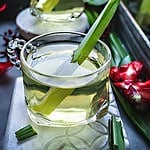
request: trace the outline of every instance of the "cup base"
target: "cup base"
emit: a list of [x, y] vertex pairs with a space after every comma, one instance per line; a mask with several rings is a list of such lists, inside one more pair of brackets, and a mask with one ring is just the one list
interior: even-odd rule
[[45, 118], [43, 118], [43, 116], [37, 114], [36, 117], [30, 110], [26, 110], [28, 111], [28, 114], [31, 120], [36, 124], [40, 126], [44, 126], [55, 127], [72, 127], [81, 125], [85, 125], [89, 123], [94, 122], [99, 118], [97, 116], [99, 115], [96, 114], [90, 118], [89, 118], [86, 120], [81, 121], [77, 122], [64, 122], [52, 121]]

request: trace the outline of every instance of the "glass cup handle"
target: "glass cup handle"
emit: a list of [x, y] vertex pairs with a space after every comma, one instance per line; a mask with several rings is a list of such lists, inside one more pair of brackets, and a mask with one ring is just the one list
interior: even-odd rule
[[19, 54], [24, 45], [25, 45], [26, 41], [25, 40], [16, 38], [17, 39], [12, 40], [8, 43], [7, 52], [10, 62], [16, 66], [16, 68], [20, 69], [21, 67], [20, 61]]
[[17, 39], [12, 40], [8, 43], [7, 52], [10, 62], [16, 66], [16, 68], [20, 69], [21, 67], [20, 61], [19, 54], [24, 45], [25, 45], [26, 41], [25, 40], [16, 38]]
[[[8, 43], [7, 52], [9, 58], [11, 63], [15, 65], [16, 67], [16, 68], [20, 69], [21, 67], [20, 58], [19, 56], [20, 52], [26, 43], [26, 42], [25, 40], [16, 38], [17, 39], [12, 40]], [[35, 53], [36, 55], [36, 50], [37, 50], [36, 46], [35, 46], [30, 43], [26, 46], [25, 51], [26, 49], [26, 53]]]

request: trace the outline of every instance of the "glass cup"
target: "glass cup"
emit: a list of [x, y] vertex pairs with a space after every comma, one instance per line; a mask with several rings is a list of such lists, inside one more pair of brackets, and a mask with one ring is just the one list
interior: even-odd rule
[[30, 10], [31, 14], [41, 19], [42, 20], [50, 21], [55, 22], [66, 22], [73, 21], [81, 15], [84, 9], [84, 5], [83, 0], [78, 0], [74, 1], [70, 0], [31, 0], [30, 3]]
[[96, 45], [89, 55], [89, 57], [80, 65], [77, 63], [71, 63], [72, 56], [74, 51], [78, 46], [86, 34], [75, 32], [55, 32], [41, 35], [32, 39], [26, 43], [23, 47], [21, 51], [20, 57], [21, 67], [23, 77], [25, 97], [28, 113], [32, 121], [39, 125], [48, 126], [58, 126], [62, 127], [69, 126], [74, 126], [87, 123], [96, 121], [102, 114], [107, 113], [108, 101], [109, 77], [110, 64], [111, 56], [110, 51], [106, 44], [102, 41], [98, 41]]

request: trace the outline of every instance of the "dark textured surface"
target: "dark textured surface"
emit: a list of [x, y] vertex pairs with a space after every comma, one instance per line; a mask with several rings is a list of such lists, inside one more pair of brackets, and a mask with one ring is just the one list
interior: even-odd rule
[[14, 85], [15, 81], [15, 78], [20, 75], [19, 71], [16, 70], [16, 68], [13, 68], [7, 72], [8, 73], [2, 76], [0, 76], [0, 150], [3, 144], [3, 140], [4, 140], [3, 138], [5, 133], [7, 122], [9, 111], [11, 103], [11, 99]]
[[[122, 4], [119, 8], [114, 20], [113, 21], [113, 28], [117, 33], [120, 37], [126, 47], [129, 51], [129, 52], [133, 57], [134, 59], [142, 61], [146, 67], [148, 71], [150, 78], [150, 62], [149, 64], [150, 56], [150, 42], [141, 29], [135, 21], [134, 19], [124, 5]], [[137, 150], [143, 149], [141, 150], [149, 150], [150, 146], [148, 139], [144, 137], [142, 133], [133, 123], [128, 117], [125, 113], [122, 107], [118, 104], [120, 109], [121, 117], [124, 123], [127, 134], [130, 144], [130, 149], [132, 150], [136, 149]]]
[[[134, 19], [124, 5], [122, 4], [119, 8], [114, 20], [113, 21], [113, 27], [114, 29], [120, 37], [126, 47], [134, 58], [134, 59], [142, 61], [146, 67], [147, 71], [148, 69], [149, 76], [150, 78], [150, 62], [149, 64], [150, 56], [150, 42], [141, 29], [135, 21]], [[128, 117], [121, 106], [118, 104], [120, 109], [121, 117], [124, 123], [124, 124], [127, 134], [130, 144], [130, 149], [132, 150], [136, 149], [137, 150], [143, 149], [141, 150], [149, 150], [150, 146], [148, 139], [144, 137], [142, 133], [133, 123]]]
[[[7, 123], [7, 119], [11, 103], [11, 99], [14, 85], [15, 81], [15, 78], [21, 75], [19, 70], [15, 69], [17, 68], [13, 68], [10, 70], [5, 74], [1, 76], [0, 77], [0, 149], [2, 149], [5, 131]], [[128, 137], [130, 144], [130, 149], [133, 150], [149, 150], [150, 145], [148, 140], [143, 137], [141, 133], [128, 118], [120, 105], [119, 106], [121, 115]], [[8, 7], [6, 11], [5, 11], [1, 13], [0, 11], [0, 34], [1, 34], [5, 31], [10, 28], [15, 28], [15, 18], [17, 13], [24, 8], [28, 6], [29, 2], [28, 0], [19, 0], [21, 1], [13, 0], [6, 0], [8, 1], [3, 1], [8, 3]], [[147, 67], [150, 67], [148, 61], [149, 63], [149, 49], [146, 50], [148, 51], [137, 51], [137, 53], [132, 51], [132, 55], [133, 54], [135, 53], [136, 58], [140, 58], [141, 59], [146, 63]], [[127, 28], [127, 26], [133, 26], [133, 24], [127, 19], [124, 26], [122, 27], [121, 25], [122, 30], [122, 34], [120, 31], [120, 34], [130, 49], [134, 49], [133, 44], [134, 40], [132, 41], [125, 41], [127, 33], [125, 34], [124, 35], [125, 30], [122, 28]], [[141, 45], [147, 48], [148, 48], [144, 41], [143, 37], [139, 36], [135, 36], [133, 38], [138, 38], [141, 48]], [[116, 21], [116, 27], [119, 28], [120, 24], [120, 19], [125, 19], [124, 12], [119, 18], [118, 15], [115, 21]], [[127, 36], [134, 36], [133, 32], [137, 35], [137, 30], [132, 31], [130, 27], [130, 30], [127, 29], [129, 35]], [[2, 38], [0, 38], [0, 50], [4, 49], [3, 42]], [[19, 93], [19, 88], [18, 91]]]
[[115, 20], [114, 21], [115, 26], [114, 24], [115, 29], [118, 33], [123, 42], [133, 57], [138, 60], [141, 60], [144, 64], [149, 72], [149, 78], [150, 76], [150, 62], [149, 64], [150, 56], [150, 42], [141, 29], [135, 21], [124, 5], [121, 6], [123, 7], [119, 7], [119, 10]]

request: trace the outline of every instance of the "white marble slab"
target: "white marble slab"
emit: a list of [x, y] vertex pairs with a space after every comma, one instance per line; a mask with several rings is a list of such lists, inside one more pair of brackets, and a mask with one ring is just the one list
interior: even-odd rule
[[[113, 95], [111, 91], [110, 92], [110, 102], [108, 114], [99, 120], [93, 123], [91, 123], [87, 125], [75, 127], [65, 127], [60, 128], [56, 127], [44, 127], [35, 125], [28, 117], [26, 108], [24, 98], [23, 86], [22, 77], [18, 77], [16, 81], [13, 94], [10, 112], [9, 114], [8, 123], [6, 131], [4, 146], [4, 150], [105, 150], [109, 149], [108, 136], [108, 120], [111, 116], [113, 114], [119, 118], [120, 118], [120, 115]], [[31, 124], [36, 131], [39, 134], [27, 140], [20, 143], [17, 140], [15, 136], [15, 131], [24, 126], [28, 124]], [[129, 145], [125, 131], [124, 129], [124, 134], [127, 150]]]

